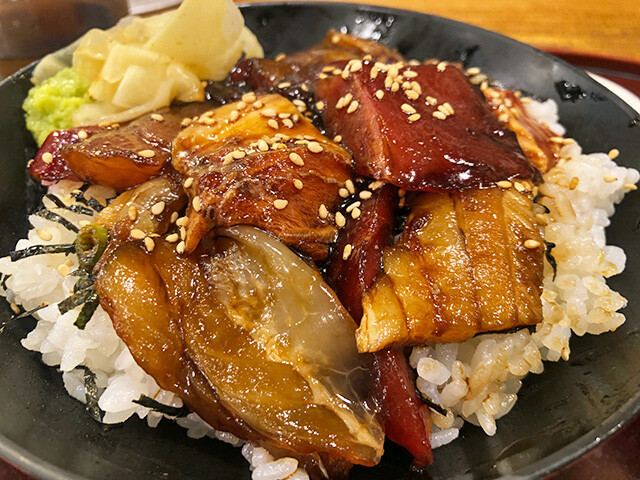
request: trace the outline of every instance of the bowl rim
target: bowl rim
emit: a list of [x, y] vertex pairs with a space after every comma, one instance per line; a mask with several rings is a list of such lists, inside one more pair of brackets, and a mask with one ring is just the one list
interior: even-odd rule
[[[402, 16], [413, 15], [432, 18], [455, 27], [463, 27], [528, 50], [537, 55], [545, 57], [571, 70], [580, 77], [584, 84], [604, 92], [617, 106], [633, 118], [637, 118], [637, 112], [628, 104], [604, 86], [593, 79], [583, 70], [550, 53], [494, 31], [438, 15], [411, 10], [360, 3], [324, 1], [286, 1], [237, 2], [237, 6], [242, 10], [257, 8], [280, 8], [285, 7], [302, 8], [310, 6], [325, 8], [335, 8]], [[511, 474], [500, 477], [506, 479], [531, 479], [545, 477], [580, 458], [623, 427], [640, 413], [640, 390], [596, 428], [589, 431], [555, 452]], [[48, 461], [41, 458], [15, 443], [0, 432], [0, 458], [4, 459], [26, 473], [43, 480], [88, 480], [87, 478], [68, 471]], [[36, 60], [0, 82], [1, 89], [30, 73], [40, 60]]]

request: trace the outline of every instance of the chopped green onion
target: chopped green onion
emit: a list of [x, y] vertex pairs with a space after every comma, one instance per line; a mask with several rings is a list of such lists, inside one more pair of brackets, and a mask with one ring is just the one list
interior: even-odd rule
[[87, 270], [92, 269], [103, 254], [108, 242], [108, 231], [103, 226], [93, 224], [82, 227], [74, 243], [80, 266]]

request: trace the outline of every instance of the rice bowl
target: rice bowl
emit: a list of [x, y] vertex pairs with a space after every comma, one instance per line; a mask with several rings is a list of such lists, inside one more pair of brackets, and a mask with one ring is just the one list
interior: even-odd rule
[[[140, 372], [127, 356], [115, 340], [106, 342], [99, 348], [89, 333], [91, 328], [97, 328], [93, 335], [103, 338], [109, 338], [108, 331], [108, 321], [100, 321], [100, 315], [93, 319], [98, 320], [93, 327], [86, 327], [87, 338], [76, 338], [68, 345], [64, 338], [65, 330], [70, 331], [69, 327], [73, 322], [73, 316], [68, 314], [66, 318], [55, 319], [48, 308], [40, 312], [44, 318], [50, 313], [49, 320], [43, 320], [48, 323], [40, 323], [36, 331], [27, 338], [26, 343], [32, 348], [40, 350], [44, 353], [43, 359], [46, 363], [55, 365], [60, 363], [62, 371], [68, 371], [64, 374], [65, 384], [76, 398], [82, 399], [82, 393], [79, 387], [83, 372], [79, 370], [74, 371], [74, 367], [83, 360], [82, 350], [101, 350], [92, 353], [99, 354], [93, 359], [87, 361], [98, 371], [100, 366], [106, 370], [120, 373], [121, 380], [117, 382], [115, 378], [110, 380], [105, 376], [98, 375], [97, 381], [100, 386], [112, 385], [115, 393], [119, 387], [122, 391], [135, 389], [136, 394], [145, 391], [147, 395], [153, 396], [157, 391], [157, 385], [144, 379]], [[602, 164], [599, 168], [603, 168], [620, 178], [620, 184], [614, 185], [617, 189], [611, 194], [615, 198], [622, 190], [622, 186], [637, 181], [637, 174], [625, 171], [615, 170], [615, 166], [611, 165], [605, 157], [601, 155], [580, 159], [584, 165]], [[102, 401], [102, 406], [110, 415], [109, 419], [115, 422], [120, 421], [131, 414], [136, 413], [144, 415], [143, 407], [127, 405], [118, 402], [119, 395], [112, 396], [108, 395]], [[425, 390], [431, 393], [430, 397], [434, 396], [433, 385], [439, 384], [444, 388], [446, 384], [438, 381], [442, 379], [434, 377], [435, 373], [427, 368], [420, 368], [419, 364], [421, 356], [429, 352], [419, 351], [414, 351], [415, 364], [419, 370], [424, 370], [426, 378], [435, 380], [431, 386], [424, 385]], [[63, 293], [61, 285], [42, 281], [47, 277], [43, 276], [37, 280], [38, 288], [45, 284], [51, 299], [59, 298]], [[605, 254], [605, 261], [614, 265], [616, 270], [622, 266], [623, 260], [618, 251], [608, 248]], [[622, 306], [622, 302], [616, 297], [609, 295], [606, 291], [602, 292], [603, 288], [597, 281], [589, 284], [589, 288], [611, 298], [611, 308]], [[50, 267], [41, 267], [40, 273], [46, 274], [48, 268], [50, 274], [61, 278], [57, 268], [64, 263], [64, 258], [62, 262], [52, 263]], [[435, 356], [441, 364], [446, 364], [452, 356], [452, 352], [436, 351]], [[190, 431], [195, 435], [208, 434], [225, 438], [232, 441], [232, 439], [218, 433], [204, 430], [200, 427], [200, 432], [196, 432], [197, 428], [194, 426]], [[553, 359], [562, 354], [562, 346], [557, 349], [552, 348], [547, 351], [543, 351], [543, 355], [548, 356]], [[12, 288], [29, 293], [29, 288], [33, 287], [27, 279], [24, 284], [14, 284]], [[588, 233], [596, 237], [595, 245], [603, 246], [600, 230], [593, 228]], [[492, 420], [485, 418], [485, 422], [478, 420], [485, 430], [492, 431]], [[566, 285], [565, 289], [577, 288], [573, 278], [565, 278]], [[123, 378], [122, 371], [139, 381], [135, 386]], [[619, 317], [613, 317], [612, 323], [605, 325], [605, 330], [614, 328], [620, 321]], [[512, 338], [514, 344], [525, 344], [529, 343], [529, 338]], [[582, 333], [588, 329], [590, 325], [581, 325], [575, 324], [576, 332]], [[597, 227], [602, 227], [605, 221], [601, 213], [596, 220]], [[478, 341], [490, 343], [493, 339], [488, 336], [479, 336]], [[30, 235], [30, 241], [37, 242], [41, 240], [33, 231]], [[34, 227], [43, 231], [47, 223], [38, 223], [39, 218]], [[450, 424], [443, 421], [443, 431], [451, 428], [454, 424], [455, 420]], [[562, 337], [566, 338], [567, 330], [561, 332], [560, 337], [552, 337], [562, 343]], [[510, 389], [504, 395], [514, 395], [516, 386], [510, 385]], [[600, 208], [606, 212], [610, 207], [605, 203], [601, 203]], [[163, 400], [169, 404], [174, 400], [167, 396], [162, 396]], [[32, 305], [36, 305], [45, 297], [32, 300]], [[502, 412], [494, 407], [495, 416], [499, 416]], [[152, 423], [156, 422], [158, 418], [153, 419], [153, 415], [147, 418]], [[574, 176], [574, 172], [566, 172], [570, 179]], [[106, 363], [109, 357], [112, 367], [106, 367]], [[564, 172], [556, 172], [559, 179], [563, 176]], [[581, 178], [580, 182], [589, 182], [588, 178]], [[455, 395], [448, 400], [448, 404], [454, 401]], [[541, 338], [538, 344], [543, 345], [545, 340]], [[464, 405], [459, 406], [461, 413], [465, 409]], [[512, 367], [517, 376], [520, 371]], [[446, 391], [450, 393], [455, 388], [451, 387]], [[495, 347], [495, 345], [488, 346], [486, 344], [483, 348]], [[447, 435], [452, 436], [454, 432], [448, 431]], [[581, 219], [579, 223], [591, 221]], [[179, 406], [179, 402], [174, 402], [174, 406]], [[549, 286], [553, 289], [562, 287]], [[24, 307], [30, 308], [27, 302]], [[578, 156], [575, 151], [572, 156]], [[62, 235], [58, 239], [63, 240]], [[509, 405], [502, 409], [508, 409]], [[573, 270], [571, 274], [576, 274]], [[70, 285], [66, 285], [67, 290]], [[609, 266], [610, 270], [614, 268]], [[447, 375], [441, 372], [443, 376]], [[606, 202], [610, 200], [602, 200]], [[425, 362], [422, 361], [424, 367]], [[57, 322], [50, 321], [57, 320]]]

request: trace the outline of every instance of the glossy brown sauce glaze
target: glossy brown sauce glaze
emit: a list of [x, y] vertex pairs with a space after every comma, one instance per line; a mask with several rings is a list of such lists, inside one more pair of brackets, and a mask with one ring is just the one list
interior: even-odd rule
[[375, 65], [372, 61], [350, 63], [352, 70], [345, 75], [330, 76], [315, 83], [316, 96], [326, 104], [323, 114], [329, 135], [342, 135], [344, 144], [351, 150], [358, 173], [410, 190], [442, 191], [492, 186], [499, 181], [509, 179], [527, 179], [540, 180], [540, 173], [528, 162], [512, 132], [505, 130], [489, 109], [479, 91], [473, 87], [459, 69], [450, 65]]

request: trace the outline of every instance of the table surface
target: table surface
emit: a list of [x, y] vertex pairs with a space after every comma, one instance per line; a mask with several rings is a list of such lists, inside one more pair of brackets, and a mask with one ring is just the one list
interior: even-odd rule
[[[574, 52], [602, 57], [624, 58], [640, 65], [640, 4], [638, 0], [521, 0], [517, 2], [505, 0], [456, 0], [452, 1], [432, 0], [349, 0], [356, 3], [366, 3], [414, 10], [451, 18], [492, 30], [547, 50]], [[557, 480], [599, 480], [603, 478], [628, 479], [640, 479], [640, 419], [636, 419], [593, 451], [550, 478]], [[28, 63], [31, 59], [20, 59], [11, 61], [0, 60], [0, 80]], [[0, 460], [0, 479], [26, 480], [30, 478]]]

